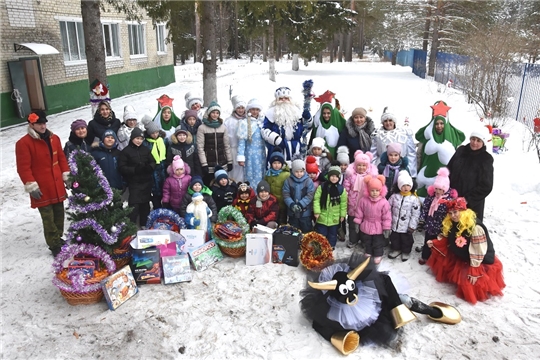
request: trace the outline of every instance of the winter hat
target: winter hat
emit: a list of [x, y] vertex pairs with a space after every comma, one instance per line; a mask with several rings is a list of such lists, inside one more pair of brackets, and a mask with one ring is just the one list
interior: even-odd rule
[[148, 123], [152, 122], [154, 117], [150, 114], [149, 113], [145, 113], [142, 118], [141, 120], [141, 124], [142, 122], [143, 126], [146, 126]]
[[134, 108], [130, 105], [126, 105], [124, 108], [124, 114], [123, 116], [124, 122], [130, 119], [136, 119], [137, 121], [137, 115]]
[[194, 175], [191, 180], [189, 185], [191, 189], [195, 184], [199, 183], [201, 186], [205, 186], [204, 185], [203, 181], [201, 177], [197, 175]]
[[194, 194], [193, 192], [192, 199], [193, 200], [197, 199], [195, 198], [201, 198], [202, 200], [203, 196], [200, 192], [195, 192]]
[[188, 135], [188, 131], [180, 126], [178, 126], [175, 131], [174, 134], [174, 136], [177, 136], [178, 134], [183, 133], [187, 136]]
[[293, 173], [299, 170], [305, 170], [305, 165], [303, 160], [301, 159], [295, 159], [297, 160], [293, 160], [291, 165], [291, 169]]
[[270, 164], [274, 163], [272, 162], [278, 161], [282, 163], [282, 166], [285, 162], [285, 161], [282, 153], [278, 151], [275, 151], [271, 154], [270, 159]]
[[246, 106], [246, 111], [249, 112], [249, 110], [253, 109], [254, 108], [258, 109], [262, 111], [262, 106], [258, 100], [259, 99], [254, 98], [250, 100]]
[[397, 119], [395, 115], [391, 112], [388, 106], [384, 108], [383, 113], [381, 117], [381, 123], [382, 123], [386, 120], [391, 120], [395, 123], [397, 123]]
[[360, 108], [355, 108], [352, 113], [352, 117], [354, 118], [354, 116], [359, 115], [366, 117], [367, 113], [366, 109], [359, 107]]
[[385, 185], [385, 178], [383, 175], [379, 175], [375, 176], [367, 175], [364, 179], [364, 181], [367, 186], [368, 191], [374, 190], [374, 189], [378, 190], [382, 190], [382, 189]]
[[324, 139], [320, 137], [315, 137], [317, 138], [314, 138], [311, 145], [311, 149], [315, 147], [322, 149], [324, 152], [325, 148], [325, 141]]
[[246, 182], [239, 182], [238, 185], [238, 195], [240, 195], [246, 193], [250, 194], [251, 192], [250, 184], [249, 181], [244, 181]]
[[286, 87], [281, 87], [277, 89], [276, 88], [275, 95], [276, 100], [280, 97], [286, 97], [290, 98], [291, 96], [291, 92], [290, 88]]
[[394, 142], [387, 145], [386, 150], [387, 148], [387, 154], [393, 153], [397, 153], [401, 155], [402, 148], [401, 144], [397, 143]]
[[145, 125], [145, 129], [148, 135], [161, 131], [159, 125], [154, 122], [151, 122]]
[[79, 119], [77, 119], [71, 123], [71, 131], [74, 132], [78, 129], [81, 128], [87, 128], [87, 124], [85, 120]]
[[328, 179], [331, 175], [335, 175], [339, 177], [341, 176], [341, 171], [340, 167], [336, 165], [331, 165], [327, 173]]
[[369, 165], [373, 157], [373, 155], [369, 152], [364, 153], [360, 150], [357, 150], [354, 155], [354, 161], [356, 166], [360, 164], [364, 164]]
[[143, 136], [143, 132], [140, 128], [136, 127], [132, 130], [130, 137], [130, 141], [138, 137], [145, 137]]
[[172, 162], [172, 167], [173, 171], [176, 171], [178, 169], [183, 169], [184, 167], [184, 162], [180, 156], [179, 155], [175, 155]]
[[257, 186], [257, 194], [264, 191], [269, 192], [270, 192], [270, 186], [268, 182], [264, 180], [261, 180]]
[[348, 164], [350, 163], [349, 154], [349, 150], [347, 146], [339, 146], [337, 150], [336, 160], [341, 164]]
[[112, 136], [115, 140], [115, 142], [118, 142], [117, 134], [111, 129], [107, 129], [103, 134], [101, 139], [102, 141], [108, 136]]
[[409, 174], [406, 170], [401, 170], [399, 173], [397, 182], [398, 186], [398, 187], [401, 191], [402, 186], [405, 185], [413, 186], [413, 181], [410, 175]]
[[46, 123], [48, 122], [45, 112], [42, 110], [36, 110], [28, 115], [27, 120], [28, 122], [32, 124], [39, 123]]
[[202, 107], [203, 103], [203, 98], [198, 94], [194, 92], [187, 92], [185, 95], [185, 102], [187, 109], [191, 109], [191, 105], [192, 106], [197, 103], [199, 103]]
[[212, 101], [208, 107], [204, 115], [204, 118], [207, 119], [209, 118], [209, 114], [213, 111], [217, 110], [220, 114], [221, 113], [221, 109], [219, 104], [215, 101]]
[[485, 146], [490, 136], [488, 128], [484, 126], [482, 126], [472, 131], [470, 138], [472, 137], [476, 137], [482, 140]]
[[246, 107], [246, 102], [243, 97], [239, 95], [236, 95], [232, 97], [231, 100], [233, 106], [233, 110], [235, 110], [239, 107]]
[[317, 165], [315, 157], [310, 155], [311, 156], [307, 156], [306, 159], [305, 164], [306, 162], [305, 168], [307, 173], [318, 173], [319, 171], [318, 165]]
[[198, 114], [197, 111], [191, 109], [186, 111], [185, 110], [184, 117], [186, 120], [190, 117], [194, 117], [196, 119], [198, 118]]
[[450, 186], [449, 174], [449, 170], [445, 167], [441, 167], [437, 172], [437, 175], [433, 184], [433, 186], [436, 190], [438, 188], [444, 190], [444, 192], [448, 191]]
[[228, 179], [228, 175], [226, 170], [224, 170], [221, 166], [217, 166], [215, 167], [214, 176], [217, 182], [224, 178]]

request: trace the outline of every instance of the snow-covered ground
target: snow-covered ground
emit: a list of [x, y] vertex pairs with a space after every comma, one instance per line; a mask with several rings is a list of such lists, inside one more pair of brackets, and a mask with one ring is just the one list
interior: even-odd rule
[[[227, 258], [206, 271], [195, 273], [192, 283], [141, 286], [139, 294], [115, 311], [109, 311], [105, 302], [87, 306], [69, 306], [52, 283], [52, 258], [43, 238], [39, 212], [31, 207], [15, 169], [14, 143], [27, 132], [24, 125], [0, 131], [1, 151], [1, 254], [1, 314], [1, 355], [5, 359], [147, 358], [216, 359], [337, 359], [343, 356], [315, 332], [299, 310], [299, 292], [305, 284], [305, 270], [283, 265], [245, 266], [244, 259]], [[463, 321], [456, 326], [440, 325], [423, 316], [404, 327], [394, 348], [360, 347], [350, 358], [463, 359], [533, 359], [540, 355], [540, 286], [536, 275], [540, 264], [540, 166], [534, 152], [525, 153], [522, 138], [527, 134], [520, 124], [513, 123], [505, 129], [511, 133], [505, 154], [495, 155], [495, 187], [486, 202], [485, 221], [503, 265], [506, 284], [505, 295], [474, 306], [456, 297], [453, 285], [437, 283], [425, 266], [418, 265], [416, 252], [408, 263], [385, 258], [381, 266], [408, 280], [409, 294], [429, 303], [436, 300], [454, 305], [462, 313]], [[314, 93], [321, 94], [327, 89], [333, 91], [349, 114], [358, 106], [366, 107], [377, 125], [384, 106], [390, 106], [401, 122], [408, 116], [412, 130], [416, 130], [430, 121], [432, 103], [444, 99], [452, 108], [449, 113], [450, 121], [467, 135], [480, 123], [473, 107], [456, 91], [437, 92], [439, 84], [413, 76], [410, 68], [375, 62], [320, 64], [312, 63], [295, 73], [288, 62], [277, 63], [277, 83], [268, 81], [267, 64], [230, 61], [218, 66], [218, 100], [222, 107], [224, 116], [230, 112], [229, 89], [250, 99], [256, 97], [265, 105], [271, 104], [276, 87], [288, 85], [297, 101], [301, 102], [302, 81], [309, 79], [314, 81]], [[139, 113], [156, 112], [156, 98], [165, 93], [174, 98], [175, 111], [179, 114], [184, 107], [184, 94], [192, 89], [202, 92], [202, 65], [190, 64], [176, 68], [176, 83], [162, 88], [114, 99], [112, 105], [118, 117], [122, 118], [124, 105], [132, 104]], [[70, 122], [79, 118], [91, 120], [90, 106], [50, 116], [48, 127], [65, 142], [68, 138]], [[338, 243], [335, 256], [342, 257], [351, 254], [343, 243]], [[318, 105], [313, 103], [312, 114]]]

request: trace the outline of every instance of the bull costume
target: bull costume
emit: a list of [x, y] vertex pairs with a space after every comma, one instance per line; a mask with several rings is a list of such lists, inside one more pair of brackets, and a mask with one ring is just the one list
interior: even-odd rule
[[312, 272], [308, 274], [308, 286], [301, 293], [301, 307], [305, 316], [311, 320], [313, 328], [322, 336], [333, 344], [342, 354], [347, 355], [351, 353], [362, 343], [388, 344], [396, 338], [399, 328], [416, 319], [415, 312], [427, 315], [432, 320], [447, 324], [458, 324], [461, 320], [461, 315], [454, 307], [440, 302], [433, 302], [429, 306], [412, 297], [398, 293], [389, 275], [378, 271], [370, 259], [354, 253], [350, 259], [335, 260], [333, 264], [326, 267], [319, 273]]

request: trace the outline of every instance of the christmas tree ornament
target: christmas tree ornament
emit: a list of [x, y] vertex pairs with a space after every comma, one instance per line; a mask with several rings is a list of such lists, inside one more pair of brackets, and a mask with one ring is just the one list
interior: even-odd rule
[[85, 196], [84, 200], [85, 202], [89, 202], [91, 198], [89, 196]]
[[114, 232], [113, 233], [117, 231], [117, 227], [113, 225], [110, 230], [112, 231], [110, 232]]
[[79, 187], [79, 183], [78, 182], [74, 182], [72, 185], [72, 187], [76, 189], [77, 188]]
[[82, 237], [80, 235], [76, 237], [76, 239], [78, 242], [82, 241]]

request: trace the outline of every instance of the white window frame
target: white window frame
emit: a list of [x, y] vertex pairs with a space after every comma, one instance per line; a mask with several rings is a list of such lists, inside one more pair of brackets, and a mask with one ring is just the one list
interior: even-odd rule
[[[63, 51], [64, 61], [65, 65], [77, 65], [86, 63], [85, 43], [82, 23], [82, 19], [65, 19], [59, 18], [59, 23], [60, 33]], [[75, 37], [77, 42], [76, 46], [77, 52], [79, 59], [72, 59], [72, 54], [71, 49], [73, 44], [71, 44], [71, 38], [69, 30], [68, 23], [74, 24], [75, 32]], [[66, 59], [66, 49], [68, 54], [68, 59]], [[65, 38], [63, 37], [65, 32]]]
[[[147, 57], [146, 32], [146, 23], [134, 23], [128, 23], [128, 40], [129, 44], [130, 58], [138, 58]], [[133, 46], [137, 43], [137, 49]]]
[[156, 31], [157, 49], [157, 53], [160, 54], [167, 54], [167, 47], [166, 38], [167, 40], [166, 31], [166, 25], [163, 23], [159, 23], [157, 24], [156, 25]]
[[[106, 61], [117, 60], [121, 59], [122, 57], [120, 38], [120, 22], [114, 22], [102, 22], [103, 36], [103, 42], [106, 59]], [[111, 48], [111, 55], [107, 55], [107, 43], [106, 39], [107, 35], [109, 38], [109, 43], [113, 48], [116, 43], [116, 49]], [[104, 30], [107, 27], [109, 27], [109, 31]], [[116, 35], [114, 30], [112, 29], [116, 29]]]

